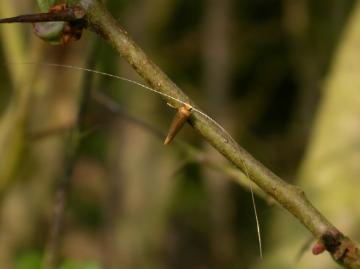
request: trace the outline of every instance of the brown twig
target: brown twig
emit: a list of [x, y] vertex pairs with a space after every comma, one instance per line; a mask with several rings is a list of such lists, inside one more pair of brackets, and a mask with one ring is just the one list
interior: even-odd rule
[[[203, 114], [199, 113], [193, 113], [190, 117], [189, 122], [204, 138], [230, 161], [243, 171], [247, 173], [254, 182], [299, 220], [317, 239], [324, 240], [326, 237], [325, 247], [337, 262], [348, 268], [360, 268], [360, 253], [355, 243], [345, 236], [331, 223], [310, 203], [301, 189], [286, 182], [277, 176], [255, 159], [235, 142], [233, 138], [221, 127], [215, 122]], [[103, 4], [96, 0], [80, 0], [79, 2], [86, 12], [89, 25], [102, 37], [107, 41], [119, 52], [122, 57], [130, 63], [133, 68], [156, 90], [173, 98], [165, 98], [167, 102], [175, 107], [179, 107], [179, 102], [176, 102], [174, 99], [187, 103], [196, 109], [197, 107], [167, 76], [158, 66], [154, 64], [142, 50], [129, 36], [116, 19], [112, 17]]]

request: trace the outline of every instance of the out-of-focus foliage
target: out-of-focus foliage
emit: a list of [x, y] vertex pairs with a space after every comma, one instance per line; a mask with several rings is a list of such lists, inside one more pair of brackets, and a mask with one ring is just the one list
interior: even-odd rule
[[102, 267], [96, 262], [90, 262], [92, 261], [84, 262], [80, 262], [66, 261], [58, 268], [61, 269], [101, 269]]
[[[278, 208], [258, 199], [257, 203], [264, 242], [265, 261], [259, 261], [256, 229], [250, 194], [234, 181], [226, 171], [227, 162], [207, 147], [191, 128], [185, 126], [175, 141], [184, 141], [202, 152], [201, 158], [194, 158], [194, 151], [186, 145], [176, 144], [164, 147], [158, 131], [165, 133], [175, 112], [163, 103], [160, 97], [140, 88], [121, 81], [70, 69], [21, 62], [49, 62], [90, 68], [140, 80], [134, 71], [103, 41], [92, 32], [87, 32], [80, 41], [65, 47], [50, 46], [33, 37], [31, 25], [1, 25], [0, 54], [1, 67], [0, 78], [0, 161], [5, 168], [0, 170], [0, 268], [41, 268], [45, 264], [57, 264], [52, 268], [135, 268], [253, 268], [279, 260], [296, 261], [288, 252], [277, 251], [276, 247], [286, 245], [277, 242], [283, 229], [280, 224], [273, 230], [274, 223], [279, 223]], [[332, 81], [330, 70], [354, 9], [354, 0], [311, 1], [275, 0], [221, 0], [145, 0], [129, 1], [107, 0], [106, 4], [111, 12], [157, 64], [208, 113], [233, 134], [235, 139], [258, 159], [288, 181], [296, 182], [301, 162], [311, 166], [304, 158], [312, 132], [321, 126], [322, 116], [314, 121], [319, 106], [327, 95], [325, 81]], [[0, 1], [2, 17], [37, 11], [36, 1]], [[296, 240], [298, 250], [307, 239], [300, 225], [287, 214], [287, 227], [300, 241]], [[340, 220], [335, 216], [330, 220], [336, 224], [351, 223], [359, 218], [351, 216], [352, 209], [347, 208], [348, 214]], [[352, 123], [347, 127], [345, 118], [339, 127], [346, 134], [360, 128]], [[92, 91], [82, 108], [79, 122], [80, 97], [84, 91]], [[325, 255], [321, 258], [308, 257], [322, 269], [322, 258], [327, 264], [330, 258]], [[41, 10], [45, 12], [54, 1], [39, 1]], [[64, 214], [54, 223], [54, 213], [63, 206]], [[117, 105], [98, 97], [99, 92], [110, 97]], [[331, 205], [316, 201], [325, 213]], [[345, 169], [351, 174], [357, 161]], [[58, 224], [58, 237], [51, 236]], [[274, 262], [274, 268], [283, 268], [280, 262]], [[352, 50], [353, 58], [358, 59], [357, 50]], [[206, 158], [213, 160], [218, 165], [210, 165]], [[315, 186], [320, 186], [316, 178], [311, 178]], [[311, 195], [311, 182], [305, 185]], [[349, 92], [345, 99], [354, 99]], [[344, 109], [353, 109], [344, 103]], [[71, 132], [77, 126], [78, 133]]]
[[15, 269], [36, 269], [41, 268], [42, 264], [42, 257], [38, 252], [32, 251], [31, 252], [18, 256], [16, 260]]
[[[42, 264], [43, 258], [43, 257], [40, 252], [34, 251], [30, 251], [30, 252], [20, 255], [17, 257], [14, 269], [39, 269], [43, 268]], [[102, 268], [99, 264], [98, 262], [90, 261], [78, 261], [66, 260], [60, 264], [57, 268], [60, 269], [100, 269]]]

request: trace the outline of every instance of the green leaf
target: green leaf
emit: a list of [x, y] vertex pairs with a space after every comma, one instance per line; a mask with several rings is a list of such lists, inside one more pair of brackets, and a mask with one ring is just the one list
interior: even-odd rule
[[56, 0], [37, 0], [37, 2], [41, 12], [48, 12], [53, 5], [58, 1]]
[[63, 22], [43, 22], [41, 23], [35, 23], [34, 26], [34, 31], [36, 35], [45, 41], [50, 43], [54, 45], [61, 44], [61, 38], [63, 30], [65, 23]]
[[[65, 23], [63, 22], [46, 22], [44, 23], [35, 23], [34, 25], [34, 29], [35, 33], [38, 37], [51, 44], [52, 45], [58, 45], [62, 44], [62, 35]], [[64, 2], [60, 0], [37, 0], [38, 5], [42, 13], [43, 12], [49, 12], [50, 8], [56, 4]], [[75, 4], [79, 1], [77, 0], [66, 0], [67, 4], [71, 6]]]
[[69, 6], [72, 6], [78, 3], [78, 0], [68, 0], [67, 2]]

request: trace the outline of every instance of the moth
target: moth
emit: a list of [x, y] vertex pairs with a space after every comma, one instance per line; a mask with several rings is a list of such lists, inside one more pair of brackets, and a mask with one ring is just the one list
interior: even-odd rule
[[167, 135], [164, 142], [164, 145], [169, 145], [176, 135], [180, 130], [191, 115], [192, 111], [192, 106], [186, 103], [184, 105], [179, 108], [178, 109], [176, 114], [175, 115], [171, 124]]

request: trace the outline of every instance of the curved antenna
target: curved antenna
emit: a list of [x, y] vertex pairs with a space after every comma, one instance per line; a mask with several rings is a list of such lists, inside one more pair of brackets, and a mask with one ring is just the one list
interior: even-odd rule
[[[236, 144], [235, 140], [232, 137], [220, 124], [211, 117], [204, 112], [197, 108], [190, 105], [190, 104], [170, 95], [159, 91], [144, 84], [134, 80], [128, 79], [128, 78], [109, 73], [91, 69], [71, 65], [59, 64], [55, 63], [35, 62], [8, 62], [7, 64], [13, 64], [36, 65], [40, 65], [52, 67], [56, 67], [74, 70], [88, 72], [104, 76], [121, 80], [140, 87], [162, 96], [172, 100], [186, 107], [187, 106], [191, 107], [191, 112], [200, 114], [209, 120], [213, 123], [219, 128]], [[261, 259], [263, 258], [262, 243], [260, 225], [256, 205], [255, 198], [253, 190], [251, 178], [244, 160], [241, 159], [244, 166], [245, 174], [250, 181], [250, 189], [256, 224], [259, 248], [259, 254]]]

